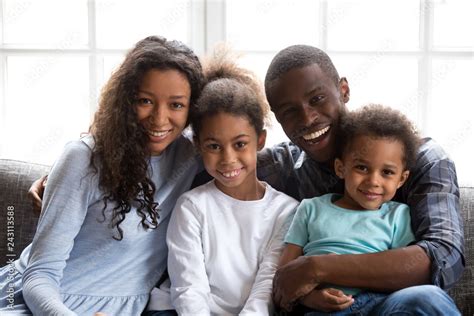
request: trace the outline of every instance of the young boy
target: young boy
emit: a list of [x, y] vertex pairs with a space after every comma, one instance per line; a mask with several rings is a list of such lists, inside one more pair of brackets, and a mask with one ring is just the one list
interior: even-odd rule
[[[411, 313], [423, 313], [430, 307], [429, 315], [448, 315], [459, 314], [452, 299], [442, 290], [450, 288], [460, 278], [464, 265], [462, 223], [459, 213], [459, 192], [454, 164], [439, 145], [430, 139], [424, 139], [418, 153], [416, 163], [408, 180], [397, 192], [395, 200], [408, 204], [411, 210], [412, 224], [417, 243], [407, 247], [370, 254], [359, 254], [303, 256], [280, 268], [274, 280], [274, 299], [277, 304], [290, 310], [292, 304], [322, 283], [337, 284], [351, 287], [366, 288], [375, 291], [396, 291], [387, 298], [380, 309], [380, 314], [388, 314], [396, 310]], [[269, 66], [265, 81], [266, 94], [273, 112], [291, 141], [265, 150], [259, 157], [258, 176], [269, 183], [275, 188], [292, 196], [299, 200], [332, 192], [343, 193], [343, 184], [334, 171], [336, 132], [341, 114], [346, 112], [345, 103], [349, 101], [350, 90], [347, 80], [340, 77], [327, 54], [313, 46], [295, 45], [284, 49], [277, 54]]]
[[[346, 115], [342, 120], [337, 136], [338, 142], [336, 150], [335, 171], [339, 178], [344, 179], [344, 195], [332, 193], [302, 201], [295, 216], [285, 239], [286, 245], [279, 263], [283, 265], [302, 255], [349, 254], [372, 253], [406, 246], [415, 240], [410, 224], [410, 215], [408, 205], [391, 201], [399, 187], [404, 184], [415, 161], [419, 140], [414, 128], [404, 115], [397, 111], [377, 105], [371, 105]], [[307, 311], [333, 312], [341, 310], [338, 314], [355, 313], [368, 314], [385, 298], [387, 294], [368, 292], [359, 289], [343, 288], [325, 285], [314, 290], [301, 300]]]

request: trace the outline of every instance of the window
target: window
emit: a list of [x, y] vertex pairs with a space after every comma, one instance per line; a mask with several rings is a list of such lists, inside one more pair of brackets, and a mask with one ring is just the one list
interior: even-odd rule
[[[180, 0], [176, 1], [128, 0], [0, 0], [0, 157], [47, 163], [52, 163], [68, 140], [74, 139], [87, 129], [95, 109], [100, 88], [131, 46], [146, 35], [158, 34], [185, 42], [199, 54], [209, 51], [217, 41], [228, 41], [235, 50], [244, 53], [241, 63], [257, 72], [262, 79], [273, 56], [281, 49], [292, 44], [303, 43], [320, 47], [329, 54], [341, 75], [348, 78], [351, 89], [351, 100], [347, 107], [353, 109], [370, 102], [385, 104], [400, 109], [413, 120], [424, 134], [434, 138], [445, 148], [456, 163], [460, 183], [474, 185], [474, 170], [469, 167], [467, 150], [474, 145], [473, 106], [469, 93], [472, 83], [470, 77], [474, 70], [474, 37], [469, 35], [474, 26], [474, 4], [468, 0], [365, 0], [226, 0]], [[267, 146], [287, 139], [276, 122], [269, 130]]]

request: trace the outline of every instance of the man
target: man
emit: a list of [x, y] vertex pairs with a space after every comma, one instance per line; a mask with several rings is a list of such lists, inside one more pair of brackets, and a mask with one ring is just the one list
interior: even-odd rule
[[[440, 288], [449, 289], [460, 277], [464, 267], [462, 222], [459, 214], [459, 192], [454, 164], [433, 140], [426, 139], [419, 152], [417, 162], [407, 183], [398, 190], [395, 200], [408, 204], [411, 208], [412, 226], [417, 242], [407, 247], [373, 254], [349, 255], [331, 255], [300, 257], [280, 269], [274, 278], [274, 295], [275, 303], [288, 310], [300, 299], [320, 284], [327, 283], [360, 288], [366, 288], [376, 291], [394, 291], [378, 309], [378, 314], [383, 315], [396, 311], [403, 311], [412, 314], [451, 315], [458, 312], [453, 302]], [[311, 46], [297, 45], [288, 47], [277, 54], [270, 65], [265, 80], [265, 90], [272, 110], [291, 142], [278, 145], [262, 152], [259, 161], [259, 177], [267, 181], [274, 187], [300, 200], [332, 192], [343, 192], [342, 182], [336, 175], [333, 168], [335, 149], [335, 135], [340, 115], [346, 111], [345, 103], [349, 101], [349, 86], [346, 78], [340, 78], [331, 60], [323, 51]], [[436, 286], [416, 286], [429, 283]]]

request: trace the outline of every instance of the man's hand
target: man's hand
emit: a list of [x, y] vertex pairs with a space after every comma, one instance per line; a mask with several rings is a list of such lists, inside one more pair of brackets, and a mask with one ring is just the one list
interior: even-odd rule
[[340, 290], [332, 288], [327, 288], [319, 290], [317, 289], [312, 291], [307, 295], [300, 300], [300, 303], [312, 309], [325, 312], [331, 312], [344, 310], [353, 304], [354, 300], [351, 295], [346, 295]]
[[311, 257], [305, 256], [301, 256], [296, 259], [281, 267], [277, 271], [274, 278], [273, 287], [273, 299], [276, 305], [288, 311], [292, 311], [292, 306], [297, 303], [298, 300], [308, 294], [319, 285], [319, 281], [317, 279], [315, 271], [314, 263], [311, 262]]
[[47, 180], [47, 175], [44, 176], [43, 176], [39, 179], [35, 181], [34, 181], [32, 185], [28, 191], [28, 196], [31, 200], [33, 204], [33, 211], [34, 211], [36, 215], [40, 215], [41, 211], [42, 203], [42, 199]]

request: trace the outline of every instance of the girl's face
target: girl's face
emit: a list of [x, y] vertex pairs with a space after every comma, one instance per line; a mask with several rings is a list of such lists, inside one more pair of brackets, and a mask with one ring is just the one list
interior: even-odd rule
[[149, 139], [149, 147], [152, 155], [160, 155], [166, 148], [171, 143], [179, 136], [186, 125], [189, 111], [190, 103], [191, 90], [189, 82], [186, 76], [177, 70], [161, 70], [153, 69], [145, 73], [138, 91], [136, 105], [138, 120], [147, 131]]
[[258, 182], [256, 175], [256, 169], [257, 151], [263, 148], [265, 142], [266, 134], [265, 130], [258, 136], [255, 129], [250, 123], [246, 117], [234, 115], [227, 113], [220, 113], [203, 119], [202, 126], [199, 137], [198, 145], [201, 152], [205, 167], [208, 173], [215, 178], [217, 187], [224, 193], [237, 199], [245, 200], [254, 198]]
[[380, 208], [381, 204], [391, 200], [394, 196], [397, 190], [407, 179], [409, 171], [405, 170], [403, 159], [404, 147], [400, 141], [381, 138], [375, 138], [368, 136], [357, 136], [344, 154], [342, 160], [336, 158], [335, 165], [335, 169], [336, 173], [339, 177], [344, 179], [345, 185], [344, 197], [337, 201], [336, 204], [347, 209], [353, 209], [360, 210], [362, 209], [373, 210]]

